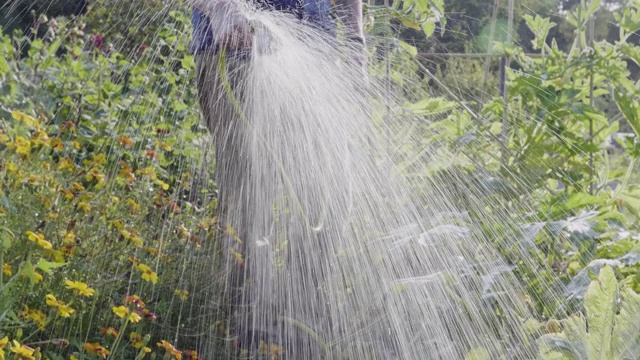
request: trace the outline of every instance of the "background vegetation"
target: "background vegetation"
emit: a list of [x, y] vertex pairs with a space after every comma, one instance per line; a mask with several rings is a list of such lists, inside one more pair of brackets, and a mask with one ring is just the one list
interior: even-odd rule
[[[220, 255], [216, 237], [234, 231], [216, 223], [215, 185], [204, 163], [209, 141], [199, 119], [193, 75], [194, 59], [187, 51], [190, 34], [189, 14], [155, 0], [135, 2], [100, 0], [78, 8], [28, 7], [30, 0], [0, 11], [5, 29], [0, 38], [0, 334], [0, 359], [196, 358], [201, 332], [227, 333], [222, 325], [208, 322], [207, 314], [217, 310], [201, 308], [206, 287], [217, 286], [209, 273], [202, 275], [201, 265]], [[525, 266], [501, 239], [494, 239], [526, 285], [535, 317], [522, 325], [539, 346], [540, 357], [552, 359], [601, 359], [640, 358], [636, 345], [623, 355], [616, 352], [620, 342], [640, 344], [640, 300], [639, 228], [640, 186], [635, 162], [640, 153], [640, 109], [638, 85], [640, 1], [519, 1], [515, 3], [511, 36], [507, 36], [509, 18], [508, 1], [478, 0], [409, 0], [386, 7], [379, 1], [366, 5], [370, 53], [382, 55], [371, 62], [370, 71], [397, 89], [430, 95], [415, 100], [406, 107], [430, 120], [424, 124], [425, 141], [437, 141], [458, 156], [437, 175], [464, 174], [487, 190], [481, 199], [461, 195], [455, 201], [499, 202], [519, 217], [530, 215], [526, 239], [537, 245], [531, 254], [549, 274]], [[562, 299], [546, 299], [542, 290], [559, 284], [566, 286]], [[264, 346], [265, 358], [278, 358], [278, 347]], [[602, 314], [613, 314], [608, 322], [600, 321]], [[483, 359], [480, 351], [468, 358]]]

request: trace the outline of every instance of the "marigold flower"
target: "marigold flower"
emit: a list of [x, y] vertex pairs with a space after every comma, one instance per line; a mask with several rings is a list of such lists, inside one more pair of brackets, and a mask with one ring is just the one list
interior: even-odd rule
[[176, 297], [177, 295], [181, 301], [185, 301], [188, 299], [189, 291], [185, 290], [180, 290], [176, 289], [174, 293], [175, 293]]
[[95, 291], [94, 289], [90, 288], [87, 284], [82, 282], [76, 281], [65, 280], [66, 285], [67, 289], [71, 289], [76, 291], [77, 293], [86, 297], [90, 297], [94, 295]]
[[[51, 145], [54, 151], [59, 152], [63, 151], [64, 149], [64, 144], [59, 137], [52, 138]], [[62, 163], [66, 160], [65, 158], [60, 164], [58, 169], [61, 169]], [[71, 166], [71, 169], [73, 169], [73, 166]], [[73, 163], [70, 164], [73, 165]]]
[[143, 339], [142, 335], [136, 332], [131, 332], [130, 335], [130, 340], [134, 348], [139, 349], [143, 347], [144, 345]]
[[129, 295], [125, 296], [124, 301], [125, 304], [134, 305], [138, 308], [144, 308], [145, 304], [141, 298], [137, 295]]
[[129, 308], [128, 308], [124, 306], [121, 306], [117, 307], [113, 307], [112, 310], [117, 316], [123, 319], [128, 315], [128, 320], [134, 323], [139, 323], [142, 318], [140, 315], [134, 312], [130, 312]]
[[39, 330], [44, 331], [45, 329], [47, 315], [42, 312], [43, 311], [30, 309], [27, 305], [24, 305], [24, 309], [22, 313], [22, 315], [25, 319], [34, 321], [34, 323], [38, 326]]
[[134, 312], [132, 312], [129, 317], [129, 321], [132, 322], [136, 324], [138, 324], [142, 318], [138, 313]]
[[186, 355], [189, 360], [201, 360], [201, 358], [200, 358], [195, 350], [186, 350], [183, 352], [185, 356]]
[[101, 326], [100, 330], [100, 334], [103, 336], [107, 335], [108, 336], [117, 336], [119, 333], [119, 331], [118, 331], [114, 328], [113, 327]]
[[102, 358], [107, 358], [107, 357], [110, 353], [110, 351], [105, 348], [100, 344], [96, 342], [97, 343], [85, 343], [84, 346], [85, 350], [89, 353], [98, 355], [104, 357]]
[[5, 360], [5, 353], [3, 349], [7, 344], [9, 340], [8, 337], [5, 336], [4, 338], [0, 339], [0, 360]]
[[34, 351], [35, 350], [31, 348], [24, 345], [21, 345], [18, 341], [14, 340], [13, 339], [13, 343], [10, 347], [11, 352], [15, 354], [21, 359], [31, 360], [35, 360], [35, 357], [33, 355]]
[[5, 165], [7, 170], [10, 175], [15, 174], [19, 169], [17, 165], [11, 162], [7, 162]]
[[118, 307], [113, 307], [112, 310], [114, 314], [121, 318], [125, 318], [129, 313], [129, 309], [124, 306], [120, 306]]
[[146, 281], [151, 282], [154, 284], [157, 283], [158, 279], [158, 275], [148, 266], [144, 264], [140, 263], [141, 264], [136, 265], [136, 268], [141, 271], [142, 271], [142, 279]]
[[49, 242], [45, 240], [44, 235], [39, 233], [35, 233], [31, 231], [27, 231], [26, 233], [28, 237], [29, 240], [32, 241], [37, 245], [47, 250], [53, 249], [52, 248], [52, 244]]
[[32, 270], [32, 274], [31, 274], [33, 277], [33, 283], [37, 284], [41, 282], [43, 280], [43, 276], [35, 270]]
[[164, 340], [156, 344], [157, 346], [165, 349], [167, 353], [179, 360], [182, 360], [182, 353], [178, 350], [171, 344], [168, 342]]
[[77, 206], [78, 209], [83, 210], [83, 212], [88, 213], [90, 210], [91, 212], [91, 206], [86, 202], [82, 201], [78, 203]]
[[2, 266], [2, 270], [5, 276], [10, 277], [12, 276], [12, 269], [10, 264], [6, 263], [5, 262]]
[[15, 142], [11, 144], [15, 149], [16, 153], [22, 155], [26, 156], [27, 155], [31, 152], [31, 142], [28, 140], [20, 136], [18, 136], [15, 141]]
[[46, 297], [46, 304], [49, 306], [56, 308], [58, 310], [58, 314], [62, 317], [68, 317], [76, 311], [61, 301], [57, 300], [53, 294], [47, 294]]
[[142, 309], [142, 311], [139, 311], [139, 309], [136, 309], [136, 313], [137, 312], [140, 314], [146, 319], [154, 321], [157, 319], [157, 315], [149, 310], [147, 309]]

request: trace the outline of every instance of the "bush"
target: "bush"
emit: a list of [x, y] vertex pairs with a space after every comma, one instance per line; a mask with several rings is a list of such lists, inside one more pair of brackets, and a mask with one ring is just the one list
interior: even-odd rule
[[[219, 230], [213, 212], [216, 208], [214, 184], [210, 173], [200, 174], [193, 169], [202, 169], [209, 139], [200, 123], [193, 77], [194, 58], [185, 52], [190, 30], [188, 17], [176, 11], [160, 33], [160, 41], [128, 58], [107, 45], [111, 39], [84, 32], [79, 22], [60, 21], [44, 39], [33, 40], [2, 35], [0, 41], [0, 219], [0, 340], [0, 356], [8, 338], [10, 353], [61, 359], [103, 358], [107, 354], [119, 359], [142, 358], [147, 353], [195, 359], [198, 338], [188, 336], [210, 329], [202, 319], [216, 308], [203, 308], [215, 284], [210, 278]], [[19, 56], [19, 45], [25, 42], [30, 46], [26, 57]]]

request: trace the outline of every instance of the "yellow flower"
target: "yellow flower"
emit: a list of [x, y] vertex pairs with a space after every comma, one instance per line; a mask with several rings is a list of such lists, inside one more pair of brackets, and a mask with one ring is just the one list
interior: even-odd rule
[[46, 297], [46, 304], [49, 306], [56, 308], [58, 310], [58, 314], [62, 317], [68, 317], [76, 311], [61, 301], [57, 300], [53, 294], [47, 294]]
[[85, 342], [84, 347], [87, 352], [92, 354], [96, 354], [105, 358], [110, 354], [110, 351], [105, 348], [100, 344], [96, 342], [97, 343], [86, 343]]
[[58, 170], [62, 171], [63, 170], [69, 170], [73, 171], [75, 167], [75, 165], [72, 159], [68, 157], [60, 161], [59, 165], [58, 166]]
[[71, 185], [71, 190], [75, 192], [78, 192], [85, 191], [85, 188], [83, 184], [78, 182], [72, 182]]
[[86, 213], [90, 211], [91, 210], [91, 206], [86, 202], [82, 201], [78, 203], [77, 208], [82, 210]]
[[132, 332], [130, 335], [130, 340], [134, 348], [138, 349], [143, 347], [144, 345], [143, 339], [141, 335], [142, 334], [140, 334], [136, 332]]
[[76, 243], [76, 236], [74, 232], [72, 231], [68, 231], [64, 234], [63, 239], [63, 243], [67, 245], [75, 245]]
[[39, 120], [25, 113], [18, 110], [12, 110], [11, 112], [12, 118], [18, 121], [24, 122], [27, 126], [35, 126], [40, 124]]
[[134, 312], [130, 312], [129, 308], [128, 308], [124, 306], [121, 306], [117, 307], [113, 307], [112, 310], [117, 316], [124, 319], [129, 314], [128, 319], [129, 321], [138, 324], [142, 318], [140, 315]]
[[28, 235], [28, 239], [33, 242], [37, 245], [47, 250], [53, 249], [52, 248], [52, 244], [44, 239], [44, 235], [43, 235], [39, 233], [35, 233], [31, 231], [27, 231], [26, 234]]
[[129, 321], [132, 322], [136, 324], [138, 324], [142, 318], [138, 313], [134, 312], [132, 312], [129, 317]]
[[141, 248], [144, 246], [144, 243], [142, 239], [136, 234], [132, 234], [130, 240], [136, 247]]
[[142, 279], [146, 281], [151, 282], [154, 284], [157, 283], [158, 279], [158, 275], [148, 266], [144, 264], [139, 264], [135, 266], [138, 270], [142, 271]]
[[120, 306], [118, 307], [113, 307], [112, 310], [114, 314], [121, 318], [125, 318], [126, 314], [127, 316], [129, 312], [129, 309], [124, 306]]
[[9, 174], [15, 174], [19, 169], [17, 165], [11, 162], [7, 162], [5, 165], [7, 170]]
[[69, 306], [64, 304], [60, 304], [62, 305], [58, 306], [58, 312], [61, 317], [68, 317], [76, 311]]
[[94, 289], [90, 288], [87, 284], [82, 282], [76, 281], [65, 280], [66, 285], [67, 289], [71, 289], [76, 291], [77, 293], [86, 297], [90, 297], [94, 295], [95, 291]]
[[6, 263], [4, 263], [2, 267], [3, 274], [4, 273], [7, 277], [11, 277], [12, 275], [12, 269], [10, 264]]
[[93, 162], [97, 165], [101, 165], [99, 166], [106, 164], [107, 159], [105, 154], [101, 153], [99, 154], [94, 154], [93, 157]]
[[181, 301], [183, 301], [187, 300], [189, 293], [187, 290], [175, 290], [175, 295], [178, 296]]
[[8, 341], [8, 337], [5, 336], [4, 338], [0, 339], [0, 360], [5, 360], [5, 353], [3, 349], [7, 344], [9, 340]]
[[56, 137], [51, 140], [51, 145], [54, 151], [59, 152], [63, 151], [64, 149], [64, 144], [59, 137]]
[[33, 357], [34, 350], [29, 347], [22, 345], [18, 342], [15, 340], [13, 340], [13, 344], [10, 347], [11, 352], [15, 353], [20, 359], [36, 360], [35, 359], [34, 355]]
[[12, 146], [15, 146], [16, 153], [19, 154], [24, 155], [28, 155], [31, 151], [31, 142], [28, 140], [20, 136], [18, 136]]
[[43, 276], [35, 270], [33, 270], [33, 282], [36, 284], [42, 281], [43, 280]]
[[33, 320], [41, 331], [45, 331], [46, 320], [47, 316], [42, 312], [43, 311], [30, 309], [27, 305], [24, 305], [24, 309], [23, 313], [22, 313], [25, 319], [29, 319]]

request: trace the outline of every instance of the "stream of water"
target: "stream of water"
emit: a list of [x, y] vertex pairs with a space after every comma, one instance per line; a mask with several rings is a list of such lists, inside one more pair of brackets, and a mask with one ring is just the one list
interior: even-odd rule
[[[223, 340], [212, 331], [202, 352], [212, 358], [237, 356], [231, 350], [220, 356], [219, 347], [244, 349], [241, 356], [257, 357], [273, 346], [286, 359], [463, 359], [471, 351], [479, 351], [494, 359], [535, 359], [535, 352], [520, 327], [529, 317], [527, 299], [513, 272], [516, 264], [504, 260], [499, 251], [508, 251], [523, 266], [534, 266], [528, 253], [533, 245], [524, 224], [508, 207], [487, 201], [489, 189], [460, 170], [438, 171], [448, 164], [473, 160], [457, 158], [438, 142], [429, 126], [434, 120], [405, 111], [406, 93], [389, 89], [382, 79], [365, 78], [363, 69], [353, 60], [356, 49], [336, 43], [331, 36], [283, 14], [249, 9], [239, 15], [248, 17], [255, 28], [251, 53], [240, 61], [228, 55], [221, 64], [218, 56], [208, 57], [201, 71], [214, 72], [224, 67], [222, 82], [237, 103], [231, 111], [233, 123], [211, 124], [219, 153], [216, 168], [225, 224], [234, 229], [225, 241], [219, 263], [198, 263], [201, 273], [214, 274], [225, 290], [212, 286], [210, 299], [219, 305], [203, 322], [226, 324], [229, 336]], [[220, 86], [208, 76], [203, 86]]]

